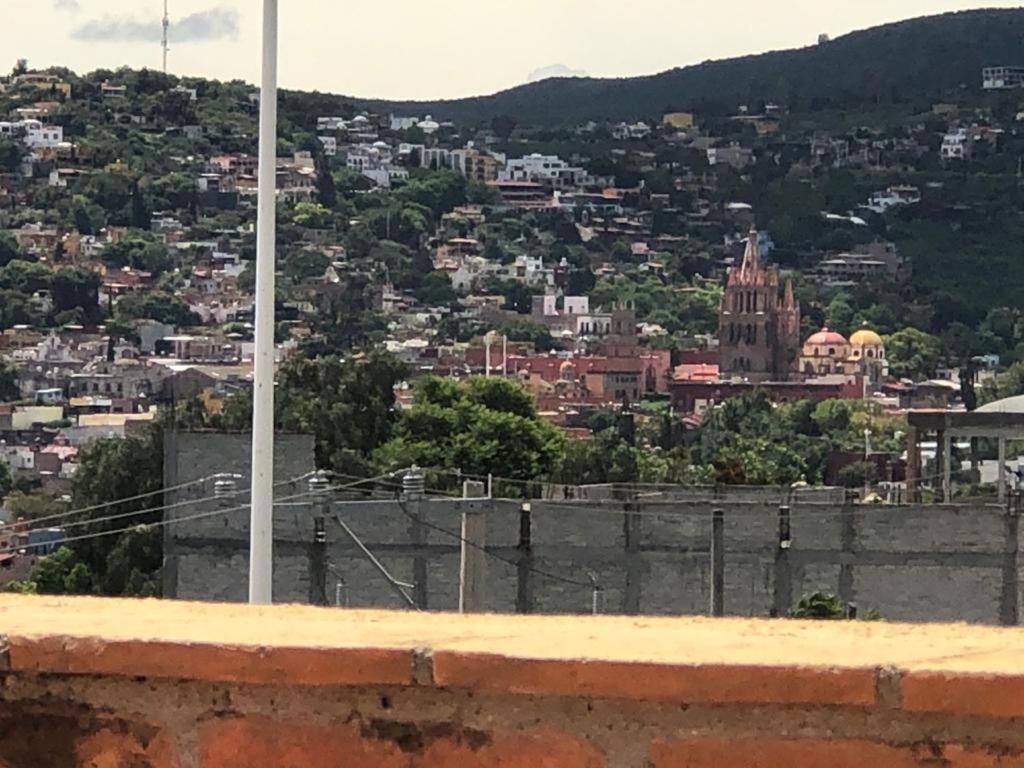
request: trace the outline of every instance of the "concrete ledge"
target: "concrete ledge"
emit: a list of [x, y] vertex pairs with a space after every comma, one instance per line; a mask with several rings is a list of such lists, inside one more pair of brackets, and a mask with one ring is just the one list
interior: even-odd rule
[[875, 672], [871, 669], [817, 669], [794, 666], [761, 666], [744, 664], [672, 665], [640, 662], [636, 663], [593, 660], [550, 660], [518, 659], [492, 654], [473, 654], [439, 651], [434, 653], [434, 677], [438, 685], [501, 693], [572, 696], [676, 702], [696, 704], [801, 704], [871, 706], [876, 702]]
[[235, 768], [239, 765], [326, 768], [348, 765], [381, 768], [805, 768], [937, 768], [1024, 768], [1024, 630], [948, 625], [597, 617], [480, 616], [355, 611], [288, 606], [268, 608], [163, 601], [0, 597], [0, 766], [62, 766], [66, 768]]
[[601, 617], [475, 616], [324, 609], [296, 606], [258, 607], [166, 601], [2, 596], [0, 600], [0, 669], [12, 673], [103, 676], [298, 686], [422, 686], [518, 695], [573, 696], [702, 704], [807, 705], [890, 709], [996, 717], [1024, 717], [1024, 630], [949, 625]]

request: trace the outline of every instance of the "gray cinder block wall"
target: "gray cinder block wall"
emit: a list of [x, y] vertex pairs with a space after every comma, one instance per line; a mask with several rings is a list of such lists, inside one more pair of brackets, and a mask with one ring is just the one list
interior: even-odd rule
[[[709, 612], [711, 513], [716, 507], [724, 512], [724, 607], [727, 615], [765, 616], [787, 612], [805, 593], [820, 590], [836, 593], [863, 612], [875, 608], [885, 619], [1017, 624], [1020, 611], [1017, 515], [998, 505], [868, 506], [847, 504], [832, 491], [790, 498], [791, 546], [780, 547], [780, 499], [777, 489], [766, 489], [760, 500], [749, 488], [736, 493], [681, 492], [630, 500], [599, 493], [582, 501], [531, 501], [528, 512], [513, 501], [466, 502], [432, 496], [402, 502], [388, 497], [360, 500], [337, 498], [327, 511], [316, 498], [284, 499], [308, 490], [303, 480], [278, 488], [275, 515], [275, 600], [279, 602], [334, 602], [336, 595], [352, 607], [404, 608], [406, 604], [332, 518], [339, 515], [396, 579], [416, 586], [409, 592], [421, 607], [431, 610], [458, 610], [461, 513], [467, 503], [484, 509], [487, 517], [486, 610], [498, 612], [590, 613], [597, 581], [601, 612], [666, 615], [702, 614]], [[168, 510], [178, 521], [165, 527], [164, 595], [177, 598], [242, 601], [247, 593], [248, 513], [242, 500], [212, 500]], [[248, 436], [180, 432], [167, 438], [165, 472], [168, 487], [220, 471], [248, 474]], [[278, 436], [277, 479], [297, 478], [313, 469], [313, 440], [303, 436]], [[201, 492], [193, 488], [167, 494], [167, 503], [186, 502]], [[317, 545], [317, 518], [324, 519], [325, 543]], [[224, 512], [199, 519], [186, 519], [218, 508]]]

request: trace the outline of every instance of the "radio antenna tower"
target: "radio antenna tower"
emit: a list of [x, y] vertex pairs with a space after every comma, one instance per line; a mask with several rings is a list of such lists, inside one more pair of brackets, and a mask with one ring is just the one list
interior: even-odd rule
[[162, 21], [162, 43], [163, 65], [163, 72], [167, 75], [167, 68], [169, 45], [168, 32], [170, 24], [168, 9], [168, 0], [164, 0], [164, 15]]

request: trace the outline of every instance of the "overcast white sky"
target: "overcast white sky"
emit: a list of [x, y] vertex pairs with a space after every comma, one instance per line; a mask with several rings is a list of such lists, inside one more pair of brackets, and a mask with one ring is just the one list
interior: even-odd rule
[[[733, 0], [716, 3], [676, 0], [397, 0], [370, 2], [343, 0], [281, 0], [280, 80], [283, 86], [371, 97], [431, 99], [487, 93], [527, 81], [535, 71], [551, 73], [561, 69], [598, 76], [627, 76], [652, 73], [705, 60], [811, 44], [822, 31], [832, 36], [894, 20], [978, 6], [964, 0]], [[9, 62], [0, 61], [2, 71], [23, 56], [35, 67], [63, 64], [81, 72], [101, 67], [160, 67], [159, 28], [163, 0], [0, 0], [0, 50]], [[259, 72], [259, 0], [170, 0], [172, 22], [170, 68], [177, 73], [256, 82]], [[1021, 3], [986, 0], [987, 7], [1014, 7]]]

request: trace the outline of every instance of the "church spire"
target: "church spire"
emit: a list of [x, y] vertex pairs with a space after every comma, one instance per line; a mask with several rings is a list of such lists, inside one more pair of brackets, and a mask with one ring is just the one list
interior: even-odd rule
[[793, 289], [793, 284], [791, 279], [786, 281], [783, 304], [783, 308], [786, 310], [795, 310], [796, 306]]
[[758, 234], [756, 228], [752, 227], [749, 233], [746, 247], [741, 267], [741, 273], [748, 275], [753, 275], [761, 271], [760, 256], [760, 248]]

